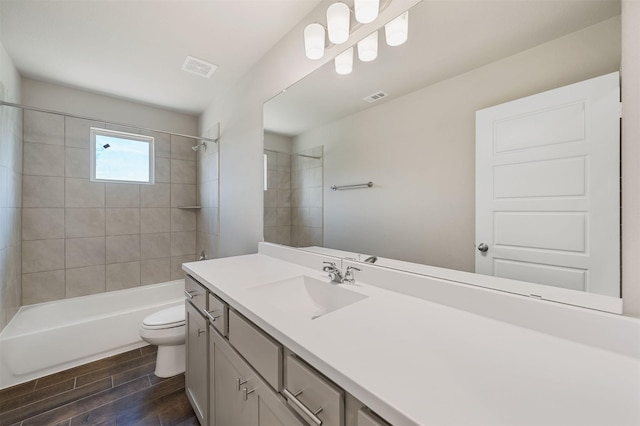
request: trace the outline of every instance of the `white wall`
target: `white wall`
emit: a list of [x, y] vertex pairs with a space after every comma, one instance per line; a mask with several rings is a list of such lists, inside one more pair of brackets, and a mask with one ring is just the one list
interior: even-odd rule
[[264, 134], [264, 149], [269, 150], [276, 151], [284, 153], [291, 153], [291, 150], [293, 141], [291, 137], [271, 132], [265, 131]]
[[475, 216], [475, 111], [483, 108], [618, 70], [620, 65], [620, 18], [616, 17], [556, 40], [423, 89], [305, 133], [294, 140], [294, 151], [325, 144], [325, 187], [373, 181], [375, 186], [371, 190], [324, 192], [325, 246], [340, 249], [473, 272], [474, 268]]
[[198, 117], [145, 105], [108, 96], [25, 78], [23, 82], [22, 93], [22, 103], [29, 106], [58, 111], [91, 118], [95, 118], [101, 121], [111, 121], [123, 124], [129, 124], [133, 127], [144, 127], [159, 130], [194, 135], [198, 132]]

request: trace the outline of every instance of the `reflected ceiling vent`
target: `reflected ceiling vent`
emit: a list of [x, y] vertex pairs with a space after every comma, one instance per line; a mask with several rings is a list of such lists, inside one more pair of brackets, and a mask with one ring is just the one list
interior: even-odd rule
[[217, 68], [217, 65], [212, 64], [197, 58], [191, 56], [187, 56], [183, 64], [181, 69], [188, 72], [192, 73], [205, 78], [210, 78], [213, 73]]
[[362, 99], [367, 102], [372, 103], [377, 101], [388, 96], [389, 96], [387, 92], [379, 91], [363, 98]]

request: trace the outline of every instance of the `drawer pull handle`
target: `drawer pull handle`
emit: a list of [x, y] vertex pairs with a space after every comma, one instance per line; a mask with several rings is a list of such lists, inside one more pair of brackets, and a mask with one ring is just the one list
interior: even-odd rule
[[219, 312], [220, 311], [213, 310], [211, 311], [205, 311], [205, 313], [209, 319], [213, 322], [215, 322], [217, 318], [221, 317], [222, 315], [223, 314], [218, 315], [214, 315], [215, 312]]
[[299, 391], [294, 394], [287, 389], [283, 387], [283, 392], [286, 398], [299, 408], [305, 415], [311, 419], [316, 426], [322, 426], [323, 422], [317, 415], [321, 412], [323, 408], [321, 407], [314, 411], [312, 411], [303, 404], [296, 396], [302, 394], [302, 391]]
[[184, 294], [190, 299], [193, 299], [194, 296], [198, 295], [198, 291], [196, 290], [184, 290]]
[[246, 401], [248, 400], [248, 395], [254, 392], [255, 392], [256, 389], [248, 390], [245, 386], [244, 388], [243, 386], [242, 391], [243, 400]]
[[205, 330], [201, 329], [199, 329], [198, 328], [197, 333], [198, 338], [201, 334], [206, 333], [206, 328]]
[[242, 379], [238, 378], [236, 380], [236, 385], [237, 391], [240, 391], [242, 385], [247, 383], [247, 380], [242, 381]]

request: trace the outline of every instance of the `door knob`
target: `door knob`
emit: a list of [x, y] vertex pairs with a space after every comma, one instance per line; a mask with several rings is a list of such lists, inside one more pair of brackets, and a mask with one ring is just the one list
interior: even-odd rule
[[488, 251], [489, 247], [484, 243], [480, 243], [477, 247], [477, 248], [480, 252], [485, 253]]

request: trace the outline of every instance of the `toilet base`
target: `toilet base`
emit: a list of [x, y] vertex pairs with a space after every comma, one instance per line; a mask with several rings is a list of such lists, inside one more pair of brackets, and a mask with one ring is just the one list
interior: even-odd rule
[[162, 378], [171, 377], [185, 372], [185, 344], [180, 345], [162, 345], [158, 346], [158, 349], [156, 363], [155, 375]]

